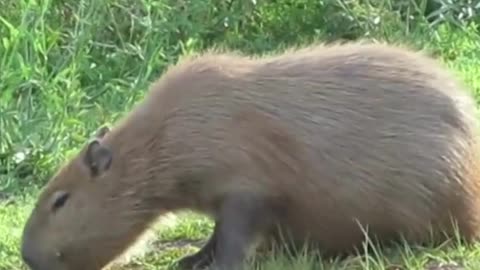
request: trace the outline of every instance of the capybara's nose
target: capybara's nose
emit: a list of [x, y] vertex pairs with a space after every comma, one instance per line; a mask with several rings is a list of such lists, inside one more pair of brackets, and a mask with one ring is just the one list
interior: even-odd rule
[[38, 264], [35, 259], [34, 253], [33, 253], [31, 248], [27, 243], [23, 242], [22, 244], [21, 251], [21, 256], [25, 264], [32, 270], [37, 270], [39, 269]]
[[35, 264], [34, 260], [28, 255], [26, 255], [26, 254], [22, 252], [22, 258], [24, 262], [29, 268], [29, 269], [33, 270], [37, 270], [38, 269]]
[[22, 255], [22, 258], [24, 262], [31, 270], [35, 270], [37, 269], [34, 265], [34, 264], [33, 260], [29, 257], [24, 255]]

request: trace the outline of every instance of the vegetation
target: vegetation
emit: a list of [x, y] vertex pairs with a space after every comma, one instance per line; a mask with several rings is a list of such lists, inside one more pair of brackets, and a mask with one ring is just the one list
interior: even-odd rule
[[[121, 0], [117, 1], [71, 0], [0, 0], [0, 269], [24, 269], [18, 253], [18, 246], [24, 222], [41, 187], [61, 163], [78, 149], [99, 125], [112, 123], [130, 109], [135, 102], [142, 98], [150, 83], [182, 55], [214, 46], [220, 46], [254, 54], [276, 51], [295, 44], [303, 44], [317, 40], [328, 42], [343, 40], [370, 39], [409, 44], [413, 47], [429, 50], [462, 78], [477, 98], [480, 90], [480, 2], [476, 0], [256, 0], [235, 1], [231, 0]], [[458, 244], [445, 247], [417, 248], [404, 245], [392, 250], [380, 250], [376, 253], [340, 261], [315, 261], [315, 254], [307, 254], [291, 258], [281, 255], [265, 258], [260, 265], [262, 269], [444, 269], [442, 263], [461, 265], [468, 269], [478, 269], [480, 265], [480, 246], [468, 247]], [[188, 214], [180, 217], [175, 226], [160, 225], [153, 230], [154, 241], [139, 250], [147, 252], [124, 265], [122, 269], [162, 269], [187, 252], [192, 252], [196, 248], [181, 244], [184, 239], [203, 239], [211, 230], [211, 222], [203, 218]]]

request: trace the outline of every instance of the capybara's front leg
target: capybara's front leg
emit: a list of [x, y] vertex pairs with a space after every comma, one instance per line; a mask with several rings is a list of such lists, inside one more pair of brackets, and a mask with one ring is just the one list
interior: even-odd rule
[[256, 195], [252, 194], [235, 194], [233, 195], [228, 195], [220, 208], [218, 217], [220, 221], [217, 234], [216, 245], [214, 256], [213, 269], [218, 270], [238, 270], [242, 269], [247, 252], [256, 235], [263, 232], [266, 227], [273, 221], [272, 217], [272, 213], [265, 200], [260, 198]]
[[212, 234], [205, 245], [201, 249], [195, 253], [191, 255], [186, 256], [180, 259], [177, 263], [177, 268], [181, 270], [192, 270], [203, 269], [211, 265], [215, 251], [217, 237], [219, 229], [220, 223], [219, 221], [216, 221], [214, 227], [213, 233]]

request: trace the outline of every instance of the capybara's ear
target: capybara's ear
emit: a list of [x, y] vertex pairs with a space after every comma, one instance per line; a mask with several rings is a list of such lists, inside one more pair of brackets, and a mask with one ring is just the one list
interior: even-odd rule
[[94, 177], [108, 170], [111, 164], [113, 156], [111, 150], [107, 146], [103, 145], [96, 139], [89, 143], [86, 149], [84, 158], [84, 162], [90, 171], [91, 175]]
[[95, 134], [95, 138], [100, 139], [104, 137], [106, 133], [108, 133], [110, 130], [108, 126], [103, 126], [97, 130]]

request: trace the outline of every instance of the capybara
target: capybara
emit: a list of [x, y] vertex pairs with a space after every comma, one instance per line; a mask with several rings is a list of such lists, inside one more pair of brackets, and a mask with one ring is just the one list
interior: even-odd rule
[[310, 242], [326, 254], [339, 254], [360, 248], [367, 234], [380, 243], [402, 238], [412, 243], [423, 243], [454, 235], [456, 229], [464, 239], [475, 240], [480, 232], [479, 142], [474, 99], [457, 78], [424, 52], [397, 45], [366, 42], [342, 44], [317, 44], [257, 57], [212, 50], [183, 58], [152, 85], [144, 100], [114, 126], [104, 128], [61, 168], [44, 188], [25, 227], [21, 250], [24, 260], [33, 270], [96, 270], [108, 265], [128, 248], [163, 213], [187, 209], [210, 216], [215, 223], [213, 234], [198, 252], [180, 259], [178, 265], [184, 269], [193, 269], [196, 265], [217, 267], [223, 270], [240, 269], [254, 243], [277, 243], [281, 235], [294, 246]]

